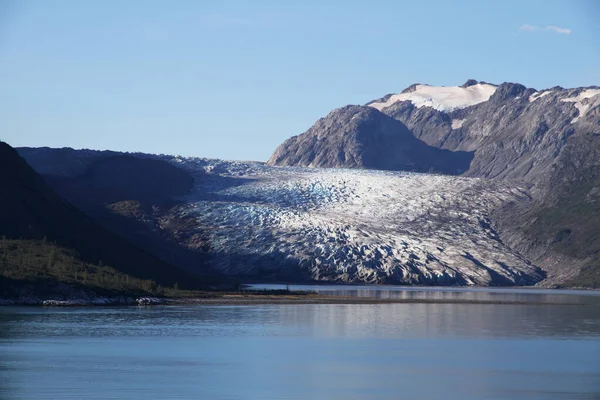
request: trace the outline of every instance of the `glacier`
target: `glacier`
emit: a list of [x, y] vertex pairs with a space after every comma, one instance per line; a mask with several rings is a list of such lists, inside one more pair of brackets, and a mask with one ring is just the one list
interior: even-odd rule
[[195, 177], [194, 190], [169, 211], [174, 216], [194, 221], [193, 228], [188, 228], [183, 245], [194, 248], [197, 235], [203, 235], [210, 248], [211, 268], [229, 275], [261, 279], [369, 283], [444, 285], [529, 285], [544, 279], [543, 271], [503, 243], [494, 226], [491, 216], [494, 210], [506, 203], [521, 200], [528, 196], [528, 192], [512, 183], [482, 179], [416, 173], [347, 169], [329, 169], [267, 166], [263, 163], [213, 160], [162, 155], [158, 157], [184, 168]]

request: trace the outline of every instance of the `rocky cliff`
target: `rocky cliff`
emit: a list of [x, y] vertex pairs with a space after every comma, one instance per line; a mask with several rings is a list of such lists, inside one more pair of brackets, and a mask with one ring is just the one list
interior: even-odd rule
[[338, 167], [442, 173], [456, 175], [467, 171], [472, 158], [472, 152], [455, 152], [430, 146], [413, 136], [403, 123], [384, 114], [372, 107], [362, 106], [347, 106], [335, 110], [319, 120], [306, 132], [285, 141], [275, 152], [266, 164], [273, 165], [302, 166], [331, 168]]

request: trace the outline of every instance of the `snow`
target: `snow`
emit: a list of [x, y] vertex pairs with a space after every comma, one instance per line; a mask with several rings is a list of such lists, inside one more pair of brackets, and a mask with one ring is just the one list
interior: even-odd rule
[[549, 94], [552, 93], [552, 90], [546, 90], [548, 91], [537, 92], [529, 96], [529, 99], [528, 99], [530, 103], [536, 101], [534, 100], [540, 99]]
[[464, 108], [487, 101], [493, 95], [497, 88], [495, 85], [479, 83], [471, 86], [465, 87], [454, 86], [450, 87], [422, 85], [417, 85], [414, 91], [406, 93], [392, 95], [389, 99], [383, 102], [373, 102], [368, 105], [381, 111], [383, 109], [397, 102], [404, 101], [411, 101], [417, 108], [424, 107], [430, 107], [440, 111], [444, 111], [448, 112], [458, 109]]
[[590, 107], [590, 103], [585, 101], [591, 98], [600, 94], [600, 89], [585, 89], [578, 95], [574, 97], [564, 98], [561, 99], [562, 102], [566, 102], [575, 103], [574, 105], [579, 112], [578, 116], [573, 119], [570, 123], [576, 123], [580, 118], [584, 117]]
[[572, 119], [571, 124], [575, 123], [586, 114], [588, 109], [589, 109], [589, 104], [575, 103], [574, 105], [577, 109], [579, 113], [580, 114], [576, 117]]
[[277, 269], [286, 268], [301, 269], [308, 279], [350, 282], [380, 283], [384, 280], [410, 283], [487, 284], [493, 277], [478, 262], [510, 281], [518, 281], [520, 276], [534, 276], [538, 270], [503, 244], [489, 225], [489, 213], [498, 205], [524, 195], [520, 189], [478, 179], [397, 172], [289, 167], [272, 167], [261, 164], [175, 157], [168, 160], [194, 173], [196, 187], [173, 212], [179, 217], [193, 218], [197, 226], [183, 237], [203, 234], [211, 248], [211, 256], [219, 271], [230, 274], [259, 274], [264, 268]]
[[467, 119], [453, 119], [451, 124], [451, 128], [453, 129], [457, 129], [461, 128], [466, 120]]
[[582, 91], [579, 95], [575, 97], [565, 98], [561, 99], [561, 101], [566, 102], [580, 102], [584, 100], [595, 96], [599, 94], [600, 94], [600, 89], [587, 89]]

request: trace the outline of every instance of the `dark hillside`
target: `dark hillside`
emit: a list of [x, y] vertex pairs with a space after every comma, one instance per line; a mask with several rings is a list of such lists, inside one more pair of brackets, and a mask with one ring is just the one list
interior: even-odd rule
[[0, 141], [0, 236], [14, 239], [35, 240], [44, 240], [66, 249], [73, 250], [84, 263], [109, 265], [125, 274], [141, 279], [151, 279], [162, 285], [171, 286], [176, 282], [183, 286], [197, 286], [201, 282], [173, 266], [126, 242], [105, 230], [91, 218], [58, 196], [46, 183], [8, 144]]

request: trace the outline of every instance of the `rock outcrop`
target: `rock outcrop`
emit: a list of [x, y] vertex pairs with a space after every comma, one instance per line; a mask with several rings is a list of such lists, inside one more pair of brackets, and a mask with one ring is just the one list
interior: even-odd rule
[[412, 135], [403, 123], [388, 116], [371, 107], [361, 106], [347, 106], [335, 110], [315, 123], [307, 132], [289, 139], [280, 146], [266, 164], [270, 165], [320, 167], [325, 168], [355, 168], [443, 173], [453, 175], [457, 175], [467, 171], [473, 154], [469, 152], [454, 152], [435, 148], [426, 144]]

